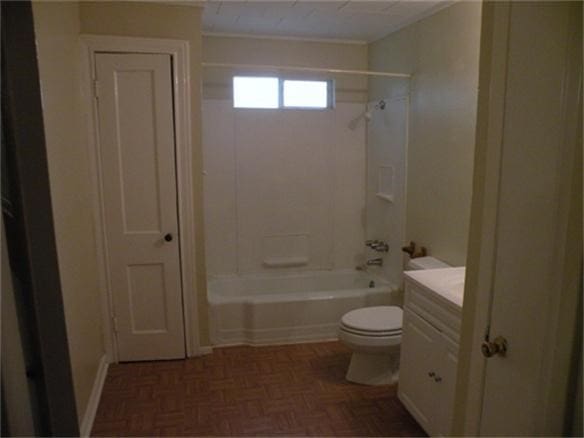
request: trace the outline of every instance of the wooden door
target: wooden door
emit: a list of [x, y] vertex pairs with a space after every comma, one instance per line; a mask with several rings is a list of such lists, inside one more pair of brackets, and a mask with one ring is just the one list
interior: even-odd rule
[[108, 267], [119, 361], [185, 358], [185, 345], [178, 231], [177, 193], [171, 64], [170, 56], [158, 54], [97, 54], [95, 58], [101, 178]]

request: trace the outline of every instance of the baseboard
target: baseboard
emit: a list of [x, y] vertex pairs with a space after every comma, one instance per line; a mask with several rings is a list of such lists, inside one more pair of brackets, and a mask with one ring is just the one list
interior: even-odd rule
[[205, 355], [212, 354], [213, 350], [213, 347], [211, 346], [199, 346], [197, 356], [201, 356]]
[[89, 437], [93, 426], [99, 403], [109, 364], [106, 355], [103, 355], [100, 361], [94, 382], [94, 383], [80, 427], [80, 436], [85, 437]]

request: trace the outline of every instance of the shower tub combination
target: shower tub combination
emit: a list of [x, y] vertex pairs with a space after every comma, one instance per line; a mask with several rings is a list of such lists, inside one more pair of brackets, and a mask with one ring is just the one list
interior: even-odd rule
[[209, 281], [208, 294], [210, 318], [211, 340], [214, 345], [248, 344], [253, 345], [294, 343], [298, 342], [337, 339], [338, 324], [343, 314], [356, 308], [380, 305], [395, 305], [398, 299], [396, 289], [385, 280], [366, 272], [355, 271], [331, 271], [273, 275], [264, 274], [224, 277], [218, 277]]

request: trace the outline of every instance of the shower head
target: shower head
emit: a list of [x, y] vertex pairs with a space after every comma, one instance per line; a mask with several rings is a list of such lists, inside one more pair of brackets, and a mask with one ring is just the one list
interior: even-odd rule
[[[369, 103], [364, 111], [358, 116], [354, 119], [350, 121], [348, 125], [349, 129], [354, 130], [356, 129], [361, 119], [365, 119], [368, 123], [372, 118], [372, 111], [373, 110], [369, 109]], [[384, 110], [386, 106], [386, 102], [384, 100], [380, 100], [373, 108], [375, 110]]]

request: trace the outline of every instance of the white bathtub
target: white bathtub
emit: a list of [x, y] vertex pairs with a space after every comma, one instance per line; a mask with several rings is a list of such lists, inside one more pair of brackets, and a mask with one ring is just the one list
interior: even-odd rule
[[214, 345], [253, 344], [275, 344], [336, 339], [338, 322], [343, 314], [353, 309], [368, 306], [390, 304], [396, 304], [398, 298], [395, 289], [386, 281], [367, 273], [353, 270], [349, 271], [322, 271], [297, 274], [271, 275], [251, 275], [210, 279], [208, 286], [208, 295], [210, 318], [211, 340]]

